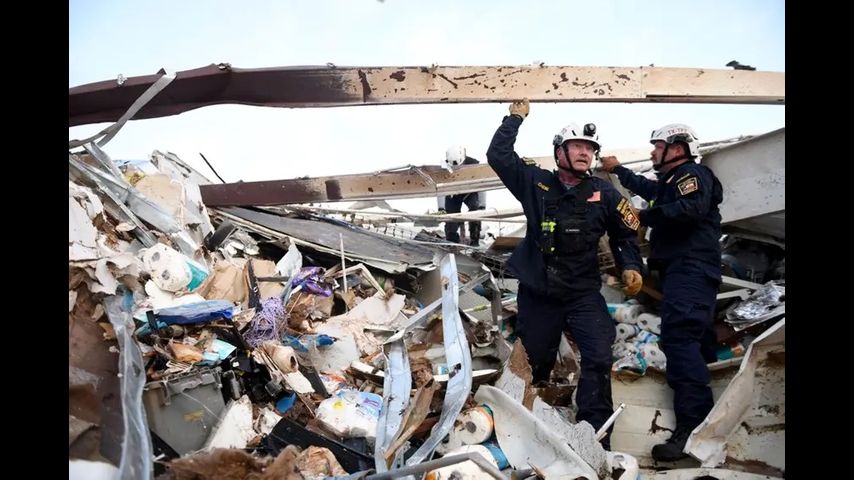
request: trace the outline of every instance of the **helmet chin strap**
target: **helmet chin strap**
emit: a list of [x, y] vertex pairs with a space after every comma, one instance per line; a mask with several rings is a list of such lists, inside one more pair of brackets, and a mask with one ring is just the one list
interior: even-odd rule
[[[577, 178], [581, 180], [585, 179], [590, 177], [590, 176], [587, 170], [580, 172], [572, 168], [572, 164], [569, 158], [568, 150], [565, 144], [561, 146], [556, 148], [554, 154], [556, 162], [557, 167], [562, 170], [568, 172]], [[557, 156], [557, 148], [561, 148], [563, 150], [565, 158], [570, 167], [566, 167], [561, 164]]]
[[[673, 158], [669, 160], [663, 160], [656, 164], [653, 164], [653, 170], [658, 171], [666, 165], [671, 163], [685, 159], [691, 159], [690, 155], [684, 155], [684, 154]], [[662, 159], [664, 159], [666, 156], [671, 144], [667, 144], [664, 149], [662, 155]]]

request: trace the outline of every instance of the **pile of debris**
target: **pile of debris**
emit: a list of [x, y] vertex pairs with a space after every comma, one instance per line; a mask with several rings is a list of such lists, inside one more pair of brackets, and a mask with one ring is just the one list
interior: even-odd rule
[[[533, 386], [525, 350], [513, 333], [516, 281], [499, 278], [484, 263], [447, 244], [397, 238], [304, 209], [226, 207], [207, 211], [198, 186], [209, 182], [174, 155], [154, 151], [149, 162], [117, 164], [93, 142], [70, 156], [69, 207], [69, 442], [72, 467], [92, 474], [107, 463], [123, 478], [149, 478], [156, 474], [179, 478], [394, 478], [427, 473], [429, 478], [571, 478], [636, 478], [640, 464], [628, 454], [605, 451], [598, 441], [605, 432], [575, 420], [572, 397], [579, 374], [577, 349], [565, 335], [551, 383]], [[614, 371], [643, 375], [649, 369], [666, 370], [666, 359], [657, 344], [660, 324], [654, 289], [630, 304], [621, 295], [612, 266], [604, 265], [605, 287], [619, 341], [614, 346]], [[722, 293], [721, 326], [729, 329], [718, 358], [743, 355], [743, 347], [783, 314], [784, 288], [778, 281], [762, 285], [739, 281], [737, 293]]]

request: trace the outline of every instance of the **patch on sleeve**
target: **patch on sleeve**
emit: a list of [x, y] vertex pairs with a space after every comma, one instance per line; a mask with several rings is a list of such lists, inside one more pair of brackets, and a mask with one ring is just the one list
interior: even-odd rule
[[541, 182], [538, 182], [537, 185], [539, 188], [545, 191], [549, 191], [550, 188], [546, 185]]
[[633, 230], [638, 230], [640, 224], [638, 218], [632, 210], [630, 203], [625, 198], [621, 198], [620, 202], [618, 203], [617, 210], [619, 213], [624, 224], [629, 228]]
[[535, 159], [531, 158], [522, 158], [523, 163], [526, 165], [537, 165], [537, 163]]
[[687, 195], [698, 190], [699, 188], [699, 179], [695, 176], [691, 176], [681, 181], [677, 184], [678, 191], [679, 190], [681, 196]]

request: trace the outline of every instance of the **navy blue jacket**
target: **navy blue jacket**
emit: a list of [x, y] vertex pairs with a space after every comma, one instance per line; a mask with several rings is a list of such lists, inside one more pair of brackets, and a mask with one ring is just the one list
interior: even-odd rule
[[[525, 238], [513, 253], [507, 264], [509, 270], [525, 285], [544, 295], [549, 286], [548, 264], [551, 258], [543, 253], [543, 234], [541, 224], [544, 220], [547, 199], [557, 200], [562, 211], [572, 207], [578, 187], [566, 190], [556, 172], [542, 169], [533, 162], [521, 159], [514, 150], [514, 144], [522, 119], [514, 114], [504, 118], [502, 124], [495, 133], [487, 153], [488, 162], [507, 188], [522, 205], [527, 221], [527, 228]], [[607, 232], [617, 268], [641, 271], [642, 262], [637, 241], [638, 220], [631, 214], [627, 202], [611, 184], [604, 180], [592, 177], [593, 195], [587, 198], [586, 216], [588, 229], [585, 233], [589, 247], [583, 252], [575, 253], [569, 258], [574, 264], [571, 269], [577, 276], [571, 279], [572, 290], [577, 292], [596, 291], [602, 286], [598, 263], [598, 239]]]
[[722, 185], [708, 167], [690, 161], [676, 167], [656, 181], [650, 180], [622, 166], [616, 167], [613, 171], [626, 188], [651, 203], [650, 208], [639, 211], [640, 225], [652, 227], [650, 238], [651, 253], [649, 259], [651, 267], [656, 262], [666, 263], [679, 258], [692, 258], [719, 268], [721, 259], [720, 239], [722, 234], [719, 206], [723, 199]]

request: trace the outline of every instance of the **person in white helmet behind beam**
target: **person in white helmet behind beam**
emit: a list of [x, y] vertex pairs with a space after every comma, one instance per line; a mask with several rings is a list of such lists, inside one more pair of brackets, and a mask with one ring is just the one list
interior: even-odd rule
[[[470, 192], [461, 194], [437, 197], [439, 213], [460, 213], [464, 203], [470, 211], [483, 210], [486, 206], [486, 192]], [[461, 165], [469, 165], [480, 164], [477, 160], [466, 155], [466, 149], [461, 146], [452, 146], [447, 149], [443, 167], [449, 171], [453, 171]], [[460, 243], [460, 222], [445, 222], [445, 237], [449, 242]], [[475, 222], [469, 221], [469, 243], [473, 246], [479, 246], [481, 231], [481, 222]]]

